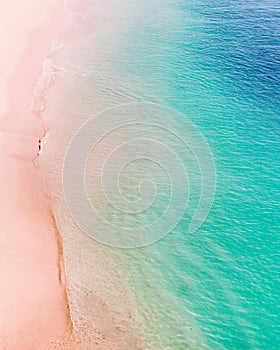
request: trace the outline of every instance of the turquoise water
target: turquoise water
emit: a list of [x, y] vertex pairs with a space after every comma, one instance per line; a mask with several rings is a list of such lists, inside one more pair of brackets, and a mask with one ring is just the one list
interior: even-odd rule
[[[92, 3], [82, 2], [87, 11], [85, 26], [90, 33], [82, 42], [69, 44], [64, 59], [72, 69], [80, 95], [84, 115], [90, 115], [121, 103], [145, 100], [162, 104], [179, 111], [197, 125], [207, 140], [215, 159], [217, 175], [217, 188], [213, 206], [203, 226], [193, 234], [187, 233], [191, 218], [190, 212], [186, 212], [184, 218], [170, 234], [153, 245], [132, 250], [108, 249], [107, 253], [116, 256], [124, 267], [126, 281], [138, 306], [146, 336], [145, 350], [192, 349], [280, 349], [280, 335], [279, 284], [280, 280], [279, 259], [280, 138], [279, 134], [280, 118], [279, 96], [280, 88], [280, 4], [275, 0], [228, 0], [214, 0], [207, 2], [200, 0], [145, 1], [139, 2], [121, 0], [117, 5], [105, 0], [105, 6], [113, 6], [112, 12], [108, 11], [102, 23], [96, 20], [94, 11], [90, 12]], [[81, 109], [75, 105], [77, 111], [72, 120], [80, 116]], [[197, 205], [197, 192], [194, 201], [191, 206]]]
[[[201, 229], [193, 235], [185, 234], [186, 222], [182, 222], [167, 238], [152, 246], [129, 253], [132, 258], [129, 266], [138, 291], [143, 290], [142, 306], [154, 332], [161, 335], [161, 349], [184, 349], [191, 347], [221, 349], [279, 349], [280, 344], [279, 285], [279, 259], [280, 137], [279, 133], [280, 117], [279, 99], [280, 85], [280, 4], [276, 1], [227, 1], [215, 0], [208, 2], [194, 1], [173, 1], [168, 4], [162, 4], [161, 13], [156, 12], [151, 15], [162, 21], [162, 26], [155, 28], [152, 23], [141, 29], [136, 25], [123, 35], [127, 46], [116, 64], [120, 74], [135, 77], [135, 84], [147, 99], [151, 96], [184, 113], [198, 126], [208, 140], [215, 158], [217, 170], [217, 188], [215, 201], [207, 221]], [[191, 338], [191, 322], [200, 330]], [[139, 261], [139, 269], [135, 275], [135, 261]], [[159, 85], [159, 95], [154, 93]], [[156, 349], [157, 340], [151, 348]]]

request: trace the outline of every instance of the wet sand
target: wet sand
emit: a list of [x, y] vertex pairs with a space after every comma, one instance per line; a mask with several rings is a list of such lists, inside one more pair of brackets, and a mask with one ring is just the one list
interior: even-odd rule
[[66, 348], [59, 345], [66, 342], [71, 333], [71, 325], [65, 288], [61, 244], [42, 176], [35, 160], [38, 150], [38, 142], [44, 133], [44, 129], [39, 117], [30, 112], [31, 96], [42, 71], [42, 64], [45, 54], [49, 51], [55, 34], [61, 26], [63, 5], [55, 0], [41, 1], [26, 0], [11, 3], [1, 10], [0, 38], [1, 46], [0, 68], [1, 72], [0, 95], [1, 106], [0, 113], [0, 182], [1, 186], [0, 209], [0, 278], [1, 282], [0, 295], [0, 348], [11, 350], [55, 349]]
[[[50, 52], [54, 38], [64, 27], [76, 23], [80, 16], [74, 12], [66, 14], [62, 3], [57, 0], [19, 0], [6, 3], [5, 9], [0, 9], [0, 41], [3, 54], [0, 55], [0, 182], [1, 186], [0, 209], [0, 277], [1, 281], [0, 296], [0, 350], [92, 350], [96, 348], [103, 350], [143, 349], [139, 342], [137, 313], [132, 302], [128, 302], [128, 286], [116, 263], [118, 255], [89, 239], [72, 224], [62, 198], [61, 177], [60, 169], [67, 142], [66, 131], [72, 133], [69, 115], [57, 115], [59, 110], [47, 95], [47, 107], [44, 113], [31, 113], [32, 95], [41, 77], [44, 83], [43, 64], [46, 54]], [[61, 102], [60, 98], [64, 91], [58, 83], [51, 87], [52, 94]], [[47, 138], [44, 142], [38, 143], [46, 134], [45, 124], [48, 128]]]

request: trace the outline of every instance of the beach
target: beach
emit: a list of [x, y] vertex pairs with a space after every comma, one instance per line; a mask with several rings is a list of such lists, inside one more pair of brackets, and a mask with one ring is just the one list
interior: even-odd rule
[[0, 337], [0, 347], [4, 350], [58, 349], [71, 335], [72, 329], [66, 293], [60, 238], [42, 178], [42, 173], [35, 161], [39, 151], [39, 141], [44, 133], [44, 126], [36, 114], [30, 113], [33, 91], [42, 73], [42, 63], [46, 54], [50, 50], [55, 34], [61, 27], [63, 11], [63, 4], [58, 1], [17, 1], [8, 3], [0, 10], [1, 22], [0, 39], [2, 47], [0, 62], [1, 77], [0, 94], [1, 98], [0, 135], [0, 168], [1, 194], [0, 205], [1, 209], [0, 230], [1, 253], [0, 272], [1, 285], [0, 296], [0, 322], [1, 326]]
[[[71, 349], [92, 350], [93, 345], [105, 350], [141, 349], [136, 338], [135, 314], [122, 287], [122, 278], [117, 266], [108, 270], [105, 265], [113, 263], [112, 258], [106, 256], [102, 249], [75, 227], [71, 226], [71, 221], [62, 197], [56, 204], [56, 196], [62, 196], [61, 183], [61, 173], [51, 171], [52, 179], [48, 177], [50, 164], [54, 164], [59, 169], [66, 149], [57, 147], [61, 141], [65, 145], [68, 139], [64, 134], [57, 135], [53, 123], [57, 123], [59, 131], [62, 120], [56, 118], [58, 108], [56, 104], [48, 106], [48, 94], [52, 92], [60, 98], [61, 86], [55, 82], [57, 77], [48, 70], [50, 60], [55, 59], [57, 36], [63, 37], [63, 31], [79, 21], [79, 11], [67, 9], [62, 2], [54, 0], [33, 2], [28, 0], [23, 0], [18, 2], [6, 3], [1, 12], [1, 40], [3, 51], [0, 62], [2, 78], [0, 88], [1, 107], [0, 130], [0, 179], [2, 188], [0, 203], [1, 211], [0, 228], [1, 256], [0, 275], [1, 281], [0, 302], [1, 306], [0, 319], [0, 347], [4, 350], [24, 350]], [[62, 209], [67, 221], [61, 222], [60, 213]], [[128, 330], [127, 335], [123, 334], [124, 329]]]
[[279, 346], [279, 188], [280, 149], [279, 126], [279, 5], [276, 0], [194, 1], [146, 0], [141, 2], [134, 0], [0, 0], [0, 214], [0, 350], [174, 350], [243, 349], [278, 350]]

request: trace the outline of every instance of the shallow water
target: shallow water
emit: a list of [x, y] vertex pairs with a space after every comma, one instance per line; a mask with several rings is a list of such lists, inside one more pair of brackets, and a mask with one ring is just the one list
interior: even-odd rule
[[[201, 193], [201, 184], [198, 172], [190, 153], [184, 154], [179, 144], [172, 144], [177, 154], [184, 155], [183, 164], [189, 166], [190, 200], [188, 209], [180, 222], [172, 232], [158, 242], [146, 247], [129, 250], [97, 246], [110, 257], [110, 269], [121, 271], [119, 276], [136, 304], [138, 321], [145, 333], [145, 349], [268, 349], [278, 349], [280, 341], [279, 326], [279, 197], [280, 193], [279, 172], [279, 111], [280, 46], [279, 29], [280, 6], [276, 1], [230, 1], [214, 0], [206, 4], [201, 0], [147, 1], [139, 2], [122, 0], [117, 2], [84, 2], [79, 4], [84, 10], [84, 20], [64, 39], [66, 44], [59, 57], [66, 73], [50, 97], [50, 104], [56, 105], [56, 122], [52, 118], [52, 109], [47, 112], [50, 128], [59, 127], [48, 136], [57, 155], [59, 165], [67, 143], [78, 128], [91, 117], [107, 108], [142, 101], [148, 101], [170, 107], [181, 113], [197, 126], [208, 142], [215, 160], [217, 187], [214, 203], [206, 221], [193, 235], [187, 232]], [[89, 156], [86, 175], [89, 196], [101, 216], [121, 229], [147, 224], [155, 219], [169, 202], [169, 174], [143, 160], [122, 173], [124, 179], [120, 188], [125, 198], [133, 202], [142, 198], [137, 186], [143, 177], [157, 184], [159, 197], [151, 211], [143, 211], [144, 217], [126, 216], [106, 205], [99, 180], [102, 165], [114, 147], [125, 143], [132, 131], [134, 138], [159, 138], [164, 142], [173, 141], [156, 129], [120, 131], [117, 137], [108, 137], [97, 151], [97, 158]], [[97, 117], [93, 134], [100, 135], [107, 120], [111, 131], [111, 122], [124, 116], [110, 113]], [[117, 206], [119, 198], [113, 200], [114, 189], [107, 189], [107, 193]], [[186, 200], [182, 185], [182, 193], [177, 196], [177, 204]], [[56, 165], [48, 162], [52, 174], [57, 172]], [[124, 161], [128, 159], [132, 148], [122, 156]], [[62, 224], [67, 232], [67, 213]], [[69, 6], [76, 11], [79, 5], [73, 2]], [[206, 187], [211, 178], [205, 176]], [[184, 127], [182, 122], [182, 132], [189, 133]], [[71, 261], [71, 247], [67, 258]], [[102, 242], [102, 230], [98, 237]]]

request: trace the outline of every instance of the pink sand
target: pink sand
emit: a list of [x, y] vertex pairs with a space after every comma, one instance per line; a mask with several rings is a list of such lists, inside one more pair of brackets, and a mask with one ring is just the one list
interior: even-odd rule
[[54, 0], [18, 0], [6, 6], [0, 16], [0, 41], [1, 45], [0, 72], [1, 79], [0, 86], [0, 182], [1, 186], [0, 209], [0, 322], [0, 350], [68, 349], [70, 347], [58, 346], [71, 334], [71, 322], [68, 309], [63, 272], [62, 255], [59, 237], [39, 169], [33, 160], [37, 155], [39, 139], [44, 132], [39, 118], [29, 112], [33, 90], [42, 72], [42, 64], [45, 54], [49, 51], [55, 34], [61, 26], [62, 18], [62, 4]]

